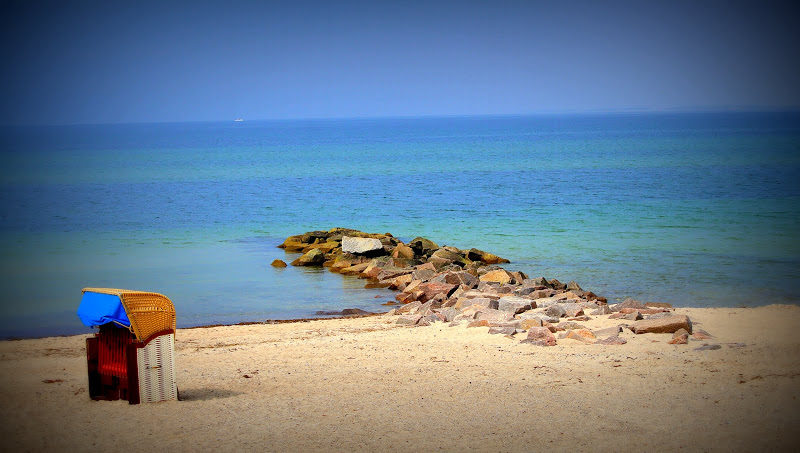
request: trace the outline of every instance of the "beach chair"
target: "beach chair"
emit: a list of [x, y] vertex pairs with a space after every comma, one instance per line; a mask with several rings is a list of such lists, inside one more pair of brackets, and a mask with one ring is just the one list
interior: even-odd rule
[[157, 293], [106, 288], [83, 288], [83, 295], [77, 314], [85, 325], [99, 328], [99, 332], [87, 339], [87, 360], [90, 398], [97, 400], [128, 400], [130, 404], [175, 400], [179, 397], [175, 379], [174, 346], [176, 326], [176, 316], [173, 304], [166, 296]]

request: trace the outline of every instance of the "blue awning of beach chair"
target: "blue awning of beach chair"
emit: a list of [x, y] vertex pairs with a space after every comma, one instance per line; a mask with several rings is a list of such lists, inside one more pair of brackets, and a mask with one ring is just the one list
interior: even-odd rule
[[84, 293], [79, 307], [77, 313], [83, 324], [90, 327], [97, 326], [113, 322], [130, 327], [130, 322], [121, 301], [119, 297], [115, 295], [96, 293], [88, 291]]

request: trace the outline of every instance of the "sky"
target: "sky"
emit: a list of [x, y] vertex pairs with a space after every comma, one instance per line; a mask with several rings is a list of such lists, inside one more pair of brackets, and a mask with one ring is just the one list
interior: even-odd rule
[[800, 35], [797, 10], [791, 2], [748, 1], [468, 1], [303, 1], [267, 2], [231, 1], [151, 2], [2, 0], [0, 11], [0, 125], [67, 124], [311, 118], [696, 110], [800, 110]]

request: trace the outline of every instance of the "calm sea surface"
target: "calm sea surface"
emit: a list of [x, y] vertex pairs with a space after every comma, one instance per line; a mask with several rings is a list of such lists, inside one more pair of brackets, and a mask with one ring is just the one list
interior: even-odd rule
[[179, 326], [308, 317], [316, 311], [355, 308], [380, 311], [393, 292], [363, 289], [364, 281], [314, 269], [270, 267], [272, 259], [293, 259], [276, 246], [288, 235], [338, 226], [388, 233], [406, 239], [424, 235], [441, 245], [482, 248], [513, 260], [507, 268], [578, 284], [612, 300], [628, 297], [692, 306], [728, 306], [800, 303], [800, 113], [738, 114], [640, 114], [277, 121], [0, 128], [0, 238], [3, 291], [0, 306], [0, 338], [86, 332], [75, 314], [84, 286], [107, 286], [162, 292], [176, 304]]

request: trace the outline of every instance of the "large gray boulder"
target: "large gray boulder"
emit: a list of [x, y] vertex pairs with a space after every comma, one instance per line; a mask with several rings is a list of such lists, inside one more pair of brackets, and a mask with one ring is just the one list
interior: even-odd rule
[[344, 236], [342, 239], [342, 251], [346, 253], [359, 254], [365, 254], [381, 250], [383, 250], [383, 245], [379, 239], [373, 238], [363, 238]]

